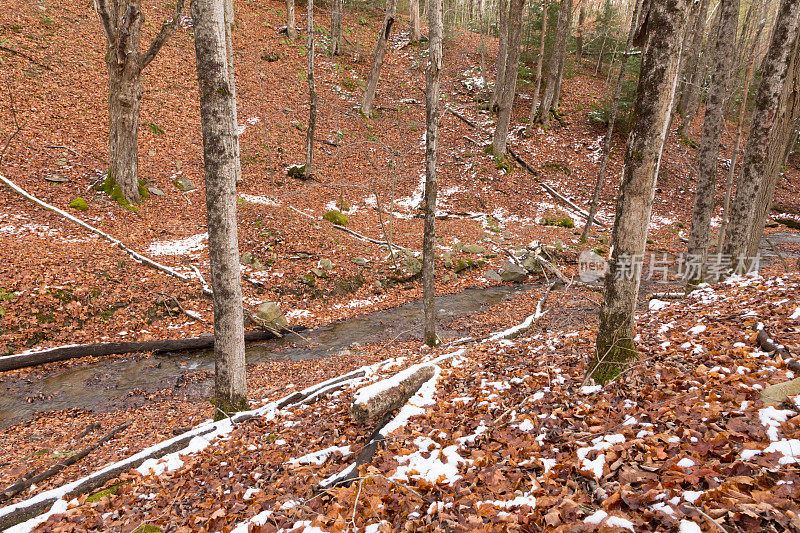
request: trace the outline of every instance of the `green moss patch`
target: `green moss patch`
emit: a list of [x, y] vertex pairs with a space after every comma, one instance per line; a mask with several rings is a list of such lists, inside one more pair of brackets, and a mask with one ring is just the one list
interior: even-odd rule
[[81, 211], [88, 211], [89, 207], [85, 199], [81, 197], [77, 197], [70, 202], [69, 207]]
[[350, 222], [347, 216], [341, 212], [337, 210], [332, 210], [327, 212], [323, 215], [323, 219], [335, 225], [345, 226]]

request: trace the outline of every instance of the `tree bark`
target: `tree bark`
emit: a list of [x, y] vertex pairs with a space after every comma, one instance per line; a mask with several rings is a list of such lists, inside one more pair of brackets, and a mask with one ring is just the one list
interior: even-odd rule
[[630, 55], [634, 33], [637, 27], [637, 20], [641, 5], [640, 1], [636, 0], [626, 42], [625, 52], [622, 58], [618, 77], [612, 102], [611, 113], [603, 146], [603, 154], [600, 168], [596, 180], [588, 216], [579, 240], [582, 243], [586, 242], [596, 214], [607, 168], [610, 157], [612, 139], [620, 101], [623, 83], [627, 72], [627, 66]]
[[108, 0], [97, 0], [96, 5], [104, 31], [107, 45], [105, 60], [109, 76], [109, 170], [105, 188], [115, 197], [118, 193], [127, 203], [136, 204], [142, 202], [138, 176], [138, 131], [142, 92], [141, 77], [142, 70], [147, 67], [175, 31], [183, 14], [184, 0], [178, 0], [173, 18], [165, 22], [145, 53], [140, 51], [142, 15], [139, 0], [129, 0], [120, 4], [115, 1], [109, 6]]
[[331, 12], [331, 53], [334, 55], [341, 55], [342, 24], [343, 12], [343, 0], [334, 0]]
[[498, 29], [498, 51], [496, 67], [495, 85], [490, 102], [490, 109], [494, 111], [501, 96], [503, 88], [502, 86], [505, 80], [506, 65], [508, 58], [508, 22], [509, 0], [499, 0], [498, 9], [499, 26]]
[[314, 33], [313, 10], [314, 12], [313, 0], [308, 0], [307, 5], [307, 78], [309, 97], [309, 118], [307, 130], [305, 168], [305, 176], [308, 178], [314, 177], [315, 171], [313, 157], [315, 128], [316, 124], [317, 112], [318, 98], [315, 88], [314, 65], [315, 46]]
[[536, 83], [532, 100], [529, 122], [529, 129], [533, 125], [538, 109], [539, 98], [542, 82], [542, 72], [546, 40], [546, 34], [548, 22], [548, 4], [547, 0], [543, 0], [542, 15], [542, 25], [541, 36], [539, 46], [539, 55], [537, 60], [536, 75]]
[[[227, 61], [228, 73], [233, 101], [237, 103], [234, 63], [234, 52], [232, 40], [232, 34], [235, 23], [235, 16], [233, 0], [224, 0], [225, 4], [226, 57]], [[235, 180], [238, 185], [242, 180], [240, 158], [240, 151], [238, 113], [236, 106], [234, 106], [233, 113], [233, 119], [235, 138]]]
[[550, 115], [555, 99], [556, 88], [560, 87], [560, 74], [563, 73], [563, 62], [566, 51], [570, 25], [570, 19], [572, 11], [572, 0], [561, 0], [561, 4], [553, 49], [549, 62], [547, 84], [539, 111], [537, 116], [537, 120], [544, 128], [549, 127], [550, 119]]
[[287, 37], [291, 40], [297, 39], [298, 33], [296, 28], [295, 9], [295, 0], [286, 0], [287, 14]]
[[498, 102], [499, 106], [498, 118], [494, 134], [493, 145], [493, 152], [497, 158], [505, 158], [508, 129], [511, 117], [516, 89], [519, 62], [521, 50], [522, 22], [525, 4], [525, 0], [511, 0], [509, 16], [508, 57], [502, 94]]
[[441, 114], [439, 101], [440, 95], [440, 83], [442, 63], [442, 0], [426, 0], [430, 3], [428, 24], [429, 28], [429, 63], [426, 75], [426, 177], [424, 194], [425, 206], [425, 215], [423, 239], [423, 273], [424, 337], [424, 342], [431, 347], [439, 343], [436, 328], [437, 316], [435, 304], [435, 264], [435, 219], [437, 188], [438, 126]]
[[[691, 227], [688, 246], [688, 255], [699, 259], [700, 264], [705, 264], [710, 241], [711, 224], [715, 203], [715, 189], [719, 147], [723, 125], [726, 99], [728, 98], [739, 14], [740, 0], [721, 0], [712, 72], [700, 145], [697, 155], [697, 179]], [[702, 280], [703, 273], [694, 271], [688, 283], [693, 285]]]
[[421, 38], [421, 27], [419, 7], [419, 0], [410, 0], [410, 37], [412, 42], [418, 42]]
[[387, 44], [396, 15], [397, 0], [387, 0], [386, 14], [377, 40], [371, 69], [367, 81], [361, 107], [361, 112], [366, 116], [371, 116], [373, 104], [380, 75], [381, 68], [384, 60]]
[[695, 4], [695, 8], [691, 10], [684, 42], [684, 50], [682, 54], [681, 66], [682, 70], [681, 75], [682, 82], [676, 112], [683, 117], [686, 113], [688, 104], [694, 91], [690, 88], [697, 82], [696, 78], [708, 12], [709, 0], [700, 0], [699, 4]]
[[584, 36], [584, 28], [586, 16], [586, 5], [582, 3], [579, 10], [576, 44], [576, 62], [580, 65], [583, 56]]
[[[741, 257], [748, 253], [748, 246], [752, 240], [751, 229], [757, 222], [757, 203], [762, 187], [769, 188], [769, 180], [765, 175], [771, 139], [776, 128], [780, 101], [783, 93], [792, 53], [795, 48], [800, 22], [800, 0], [783, 0], [779, 8], [769, 50], [762, 63], [761, 72], [762, 77], [757, 94], [751, 119], [751, 125], [742, 160], [742, 169], [736, 193], [731, 207], [730, 218], [723, 246], [723, 253], [733, 258]], [[763, 226], [757, 229], [760, 238]]]
[[235, 134], [233, 126], [234, 101], [227, 69], [224, 12], [222, 3], [218, 0], [193, 0], [192, 13], [195, 26], [195, 44], [200, 95], [200, 104], [203, 138], [209, 251], [211, 267], [211, 283], [213, 291], [215, 354], [215, 406], [225, 413], [239, 411], [248, 408], [246, 382], [241, 277], [238, 246], [236, 206], [235, 157]]
[[633, 124], [626, 147], [623, 173], [612, 236], [614, 248], [606, 279], [595, 352], [587, 371], [587, 377], [603, 383], [617, 376], [636, 356], [634, 315], [641, 275], [636, 265], [644, 253], [657, 176], [667, 132], [677, 81], [677, 69], [687, 0], [667, 0], [660, 2], [650, 2], [640, 18], [641, 22], [632, 42], [637, 45], [644, 41], [641, 71], [636, 98]]

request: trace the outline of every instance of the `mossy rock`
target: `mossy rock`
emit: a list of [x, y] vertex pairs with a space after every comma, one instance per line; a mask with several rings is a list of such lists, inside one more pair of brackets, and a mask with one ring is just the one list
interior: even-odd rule
[[161, 529], [157, 527], [150, 524], [142, 524], [131, 533], [163, 533]]
[[541, 220], [541, 225], [546, 226], [551, 226], [569, 228], [575, 228], [574, 221], [570, 218], [566, 217], [562, 218], [554, 218], [546, 217]]
[[462, 252], [469, 254], [485, 254], [486, 250], [483, 246], [477, 245], [468, 245], [470, 244], [462, 246]]
[[350, 206], [348, 202], [343, 198], [339, 198], [336, 203], [336, 206], [340, 211], [345, 212], [349, 212], [350, 210]]
[[323, 219], [335, 225], [344, 226], [348, 225], [349, 221], [347, 216], [340, 211], [336, 210], [331, 210], [323, 215]]
[[89, 207], [85, 199], [81, 197], [77, 197], [70, 202], [69, 207], [81, 211], [88, 211]]
[[96, 492], [87, 497], [85, 501], [87, 503], [93, 503], [99, 501], [105, 497], [109, 497], [118, 493], [120, 488], [124, 483], [119, 483], [109, 487]]
[[306, 285], [310, 287], [314, 287], [316, 283], [314, 275], [310, 273], [306, 274], [304, 274], [299, 277], [298, 280], [299, 283]]
[[196, 188], [192, 181], [188, 178], [182, 177], [178, 177], [180, 178], [175, 178], [172, 182], [175, 187], [180, 191], [184, 192], [188, 192], [196, 189]]

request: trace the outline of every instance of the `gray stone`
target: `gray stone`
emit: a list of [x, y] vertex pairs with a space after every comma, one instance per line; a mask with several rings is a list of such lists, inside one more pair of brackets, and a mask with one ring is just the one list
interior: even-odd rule
[[181, 177], [173, 180], [173, 185], [179, 190], [185, 192], [191, 191], [196, 189], [196, 188], [192, 181], [189, 178]]
[[333, 264], [331, 260], [326, 258], [323, 258], [319, 260], [319, 267], [327, 271], [327, 270], [331, 270], [333, 268]]
[[528, 256], [522, 261], [522, 265], [526, 271], [532, 274], [536, 272], [539, 268], [538, 262], [536, 260], [533, 256]]
[[367, 266], [368, 261], [365, 258], [361, 257], [356, 257], [351, 259], [352, 262], [356, 265], [363, 268]]
[[403, 263], [405, 267], [409, 272], [413, 276], [419, 275], [422, 270], [422, 263], [415, 257], [411, 256], [407, 256], [403, 259]]
[[800, 377], [799, 377], [792, 380], [767, 387], [763, 391], [761, 395], [761, 399], [765, 406], [778, 406], [789, 401], [789, 397], [800, 394]]
[[287, 319], [276, 302], [266, 301], [258, 305], [256, 313], [256, 318], [268, 325], [279, 328], [286, 327], [288, 324]]
[[477, 245], [468, 245], [470, 244], [462, 246], [462, 252], [470, 254], [485, 254], [486, 250], [483, 246]]
[[317, 268], [312, 268], [310, 272], [319, 278], [328, 278], [327, 274], [324, 270]]
[[484, 277], [489, 280], [498, 281], [502, 281], [502, 280], [501, 276], [494, 270], [490, 269], [485, 272]]
[[253, 258], [253, 260], [251, 264], [252, 268], [256, 269], [257, 270], [266, 270], [268, 267], [263, 264], [258, 258]]
[[524, 282], [528, 277], [528, 272], [526, 269], [506, 261], [502, 263], [502, 267], [500, 270], [499, 275], [503, 281], [518, 283]]
[[148, 192], [153, 195], [158, 196], [164, 196], [165, 193], [161, 190], [155, 186], [151, 185], [148, 185], [147, 188]]
[[250, 252], [246, 252], [242, 254], [241, 253], [240, 262], [241, 264], [248, 265], [252, 265], [254, 262], [254, 257], [252, 253]]
[[445, 268], [452, 269], [454, 265], [453, 258], [453, 254], [450, 252], [445, 252], [442, 257], [442, 261], [445, 267]]

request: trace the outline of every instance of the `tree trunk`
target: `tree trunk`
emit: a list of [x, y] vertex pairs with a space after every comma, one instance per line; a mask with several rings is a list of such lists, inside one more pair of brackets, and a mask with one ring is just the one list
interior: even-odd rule
[[750, 227], [747, 255], [751, 257], [757, 255], [767, 216], [770, 210], [779, 177], [796, 140], [800, 117], [800, 36], [796, 36], [794, 49], [789, 69], [789, 76], [785, 81], [775, 120], [775, 124], [767, 157], [765, 170], [763, 174], [764, 185], [760, 187], [755, 200], [755, 211], [754, 220]]
[[390, 35], [391, 29], [395, 21], [397, 0], [387, 0], [386, 13], [384, 19], [376, 44], [372, 66], [367, 81], [361, 107], [361, 112], [366, 116], [371, 116], [373, 104], [380, 75], [380, 71], [384, 60], [387, 44]]
[[343, 0], [334, 0], [331, 12], [331, 53], [334, 55], [341, 55], [342, 24], [343, 12]]
[[502, 93], [508, 57], [508, 20], [509, 0], [500, 0], [498, 7], [499, 26], [498, 31], [498, 53], [497, 58], [495, 84], [492, 96], [490, 102], [490, 110], [495, 111]]
[[287, 37], [291, 40], [297, 39], [298, 33], [296, 28], [295, 11], [295, 4], [294, 0], [286, 0], [287, 14]]
[[572, 0], [561, 0], [561, 4], [557, 26], [555, 39], [548, 67], [548, 73], [547, 84], [537, 118], [537, 120], [545, 128], [549, 126], [551, 110], [556, 99], [555, 94], [556, 90], [560, 85], [559, 73], [563, 73], [563, 61], [565, 57], [570, 25], [570, 20], [572, 9]]
[[305, 166], [305, 176], [309, 178], [313, 177], [315, 173], [313, 158], [315, 128], [316, 124], [318, 99], [315, 89], [314, 66], [315, 45], [313, 13], [314, 9], [313, 0], [308, 0], [307, 5], [307, 80], [310, 106], [309, 111], [309, 118], [307, 130]]
[[[237, 103], [234, 63], [234, 52], [232, 40], [232, 33], [235, 22], [235, 16], [233, 0], [224, 0], [225, 4], [226, 58], [227, 60], [228, 74], [233, 101]], [[235, 178], [238, 185], [242, 180], [241, 170], [238, 113], [238, 109], [234, 105], [233, 118], [235, 137]]]
[[502, 159], [505, 155], [508, 129], [512, 113], [517, 81], [519, 61], [521, 52], [522, 22], [525, 4], [525, 0], [511, 0], [509, 17], [508, 56], [502, 94], [498, 103], [499, 107], [498, 118], [494, 134], [493, 149], [495, 156]]
[[586, 14], [586, 8], [585, 4], [581, 4], [578, 19], [578, 23], [576, 45], [576, 60], [579, 66], [582, 60], [584, 41], [584, 29]]
[[215, 406], [226, 413], [248, 408], [246, 383], [242, 297], [236, 215], [235, 150], [235, 133], [233, 129], [233, 116], [235, 107], [226, 62], [225, 24], [223, 3], [218, 0], [193, 0], [192, 15], [195, 27], [195, 44], [200, 92], [200, 105], [203, 137], [211, 282], [213, 290], [215, 353]]
[[441, 115], [439, 102], [442, 61], [442, 0], [426, 0], [430, 3], [428, 24], [429, 28], [429, 63], [426, 75], [426, 176], [424, 196], [425, 202], [425, 215], [423, 241], [423, 274], [424, 336], [424, 342], [430, 346], [438, 344], [438, 337], [436, 332], [435, 281], [434, 277], [435, 273], [435, 218], [437, 187], [438, 123]]
[[[708, 64], [713, 52], [714, 39], [708, 38], [702, 48], [696, 68], [691, 80], [679, 103], [681, 107], [683, 120], [678, 130], [678, 135], [683, 138], [691, 126], [699, 110], [708, 70]], [[716, 35], [717, 31], [719, 18], [715, 9], [709, 28], [709, 35]], [[701, 34], [705, 35], [705, 22]]]
[[410, 0], [410, 37], [412, 42], [418, 42], [421, 38], [421, 27], [419, 7], [419, 0]]
[[[730, 81], [738, 23], [740, 0], [721, 0], [712, 72], [701, 140], [697, 156], [697, 180], [688, 250], [689, 256], [699, 259], [700, 264], [705, 264], [710, 241], [711, 221], [715, 204], [715, 188], [718, 163], [719, 144], [722, 133], [726, 100], [729, 94]], [[692, 279], [687, 279], [688, 284], [695, 284], [702, 280], [703, 273], [692, 270]]]
[[665, 0], [661, 2], [651, 2], [641, 16], [643, 23], [636, 33], [633, 42], [635, 46], [645, 39], [632, 128], [626, 147], [623, 173], [612, 236], [614, 249], [606, 278], [595, 354], [587, 369], [587, 376], [602, 384], [617, 376], [636, 355], [634, 317], [641, 275], [638, 267], [644, 252], [657, 175], [664, 145], [677, 82], [677, 69], [687, 0]]
[[696, 78], [708, 12], [709, 0], [700, 0], [690, 15], [684, 42], [684, 50], [681, 61], [682, 70], [681, 75], [682, 81], [681, 94], [676, 109], [678, 114], [685, 117], [689, 101], [694, 99], [692, 96], [693, 92], [692, 88], [696, 82]]
[[[751, 125], [742, 160], [742, 169], [735, 197], [731, 207], [730, 218], [723, 246], [723, 253], [733, 258], [744, 256], [748, 251], [748, 246], [752, 240], [751, 230], [757, 222], [757, 199], [762, 192], [762, 187], [769, 188], [769, 179], [766, 175], [770, 145], [779, 115], [778, 111], [788, 71], [792, 53], [795, 47], [800, 21], [800, 0], [783, 0], [779, 8], [769, 50], [762, 63], [761, 72], [762, 77], [757, 94], [751, 119]], [[760, 237], [763, 226], [756, 230]]]
[[627, 65], [631, 50], [634, 33], [637, 27], [637, 20], [641, 3], [637, 0], [635, 3], [630, 26], [626, 42], [625, 52], [621, 60], [620, 71], [614, 93], [609, 121], [603, 147], [603, 154], [600, 169], [597, 176], [588, 217], [580, 237], [580, 243], [586, 242], [595, 216], [597, 212], [599, 201], [610, 156], [612, 139], [620, 101], [623, 83], [627, 72]]
[[542, 82], [542, 72], [546, 40], [546, 34], [548, 22], [548, 5], [547, 0], [544, 0], [543, 3], [541, 40], [539, 44], [539, 55], [537, 60], [536, 75], [536, 83], [532, 100], [529, 122], [529, 129], [533, 125], [538, 109], [538, 103]]

